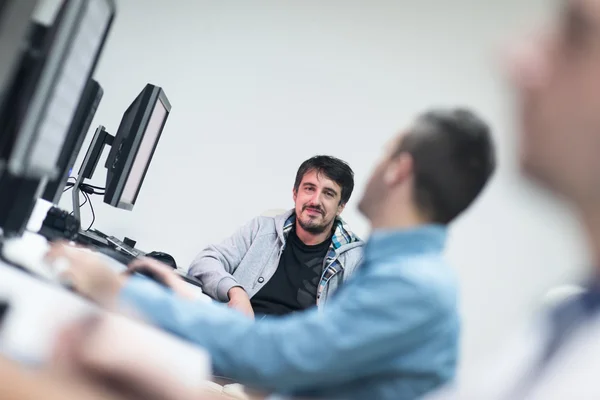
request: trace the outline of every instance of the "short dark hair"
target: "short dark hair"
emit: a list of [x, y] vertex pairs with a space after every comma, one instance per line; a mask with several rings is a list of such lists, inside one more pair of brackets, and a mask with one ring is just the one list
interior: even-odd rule
[[321, 155], [317, 155], [303, 162], [300, 166], [297, 172], [295, 181], [294, 188], [297, 191], [305, 174], [312, 171], [317, 171], [317, 173], [321, 173], [338, 184], [341, 188], [341, 197], [340, 204], [346, 204], [349, 200], [353, 191], [354, 185], [354, 172], [346, 162], [340, 159], [331, 156]]
[[496, 162], [489, 126], [472, 111], [463, 108], [449, 109], [431, 110], [419, 116], [413, 128], [402, 138], [396, 154], [408, 153], [412, 156], [415, 181], [415, 203], [435, 223], [448, 224], [469, 206], [480, 193], [494, 171]]

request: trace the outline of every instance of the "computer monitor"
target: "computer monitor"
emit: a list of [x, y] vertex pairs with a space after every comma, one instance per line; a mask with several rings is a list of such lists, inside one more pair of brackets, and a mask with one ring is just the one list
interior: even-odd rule
[[118, 208], [131, 210], [135, 204], [153, 155], [170, 112], [171, 106], [162, 88], [148, 84], [136, 98], [125, 112], [122, 119], [106, 162], [108, 171], [104, 198], [104, 202]]
[[99, 83], [90, 78], [85, 88], [76, 111], [57, 162], [57, 166], [59, 170], [59, 174], [56, 178], [48, 180], [42, 198], [43, 199], [57, 205], [61, 197], [79, 153], [103, 94], [103, 90]]
[[[45, 34], [39, 50], [32, 56], [38, 59], [30, 60], [34, 65], [27, 68], [29, 71], [12, 94], [20, 101], [14, 104], [10, 98], [8, 108], [22, 106], [22, 108], [14, 111], [15, 117], [10, 134], [15, 138], [8, 152], [8, 169], [12, 175], [32, 178], [55, 177], [59, 175], [57, 162], [85, 86], [93, 72], [115, 15], [115, 5], [113, 0], [64, 0], [55, 21]], [[4, 118], [11, 118], [9, 114], [3, 114]]]
[[108, 133], [104, 126], [99, 126], [96, 130], [81, 167], [73, 189], [73, 205], [74, 215], [79, 218], [79, 187], [83, 184], [85, 179], [91, 179], [105, 146], [111, 146], [105, 165], [107, 169], [106, 185], [104, 195], [104, 202], [117, 208], [132, 210], [135, 204], [143, 182], [164, 127], [171, 110], [171, 105], [162, 88], [148, 83], [124, 113], [117, 132], [114, 136]]
[[58, 176], [58, 159], [85, 85], [93, 72], [115, 14], [114, 0], [65, 0], [61, 4], [53, 23], [49, 26], [30, 21], [27, 36], [14, 72], [3, 88], [0, 106], [0, 227], [5, 235], [20, 235], [25, 228], [45, 179]]
[[30, 23], [32, 14], [37, 4], [37, 0], [0, 0], [0, 99], [0, 103], [5, 92], [7, 83], [10, 82], [22, 55], [23, 49], [26, 44], [27, 33]]
[[0, 62], [0, 173], [4, 170], [10, 156], [10, 152], [17, 138], [18, 131], [16, 127], [20, 120], [20, 115], [24, 113], [24, 107], [19, 104], [26, 104], [27, 96], [31, 90], [32, 82], [34, 58], [31, 53], [38, 51], [34, 38], [33, 26], [31, 16], [33, 9], [29, 9], [26, 13], [21, 9], [27, 2], [21, 4], [19, 0], [4, 2], [0, 11], [0, 48], [2, 56]]

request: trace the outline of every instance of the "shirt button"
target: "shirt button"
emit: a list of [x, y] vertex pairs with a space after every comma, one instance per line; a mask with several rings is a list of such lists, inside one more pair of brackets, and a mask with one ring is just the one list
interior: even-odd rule
[[263, 283], [264, 282], [264, 278], [263, 277], [259, 277], [258, 280], [259, 283]]

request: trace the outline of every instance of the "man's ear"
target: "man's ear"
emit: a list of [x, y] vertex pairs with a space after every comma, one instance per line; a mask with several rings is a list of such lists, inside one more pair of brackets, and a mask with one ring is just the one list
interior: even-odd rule
[[297, 197], [297, 192], [296, 188], [293, 188], [293, 200], [294, 204], [295, 204]]
[[403, 153], [395, 157], [390, 160], [385, 170], [384, 175], [384, 182], [389, 186], [394, 186], [399, 184], [405, 181], [413, 172], [413, 159], [411, 155], [407, 153]]

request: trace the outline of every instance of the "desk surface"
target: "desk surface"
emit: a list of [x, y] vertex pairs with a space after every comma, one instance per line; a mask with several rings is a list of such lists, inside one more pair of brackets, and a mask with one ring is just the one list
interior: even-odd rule
[[[29, 364], [41, 364], [49, 360], [53, 345], [60, 331], [65, 325], [91, 313], [107, 313], [79, 296], [59, 286], [41, 280], [0, 261], [0, 299], [9, 301], [9, 309], [0, 328], [0, 352], [10, 358]], [[112, 325], [119, 326], [119, 338], [135, 336], [131, 346], [143, 345], [140, 349], [147, 352], [150, 348], [156, 359], [165, 365], [166, 371], [171, 371], [186, 384], [193, 385], [200, 384], [210, 377], [210, 360], [207, 353], [157, 329], [124, 317], [110, 315], [116, 322]]]

